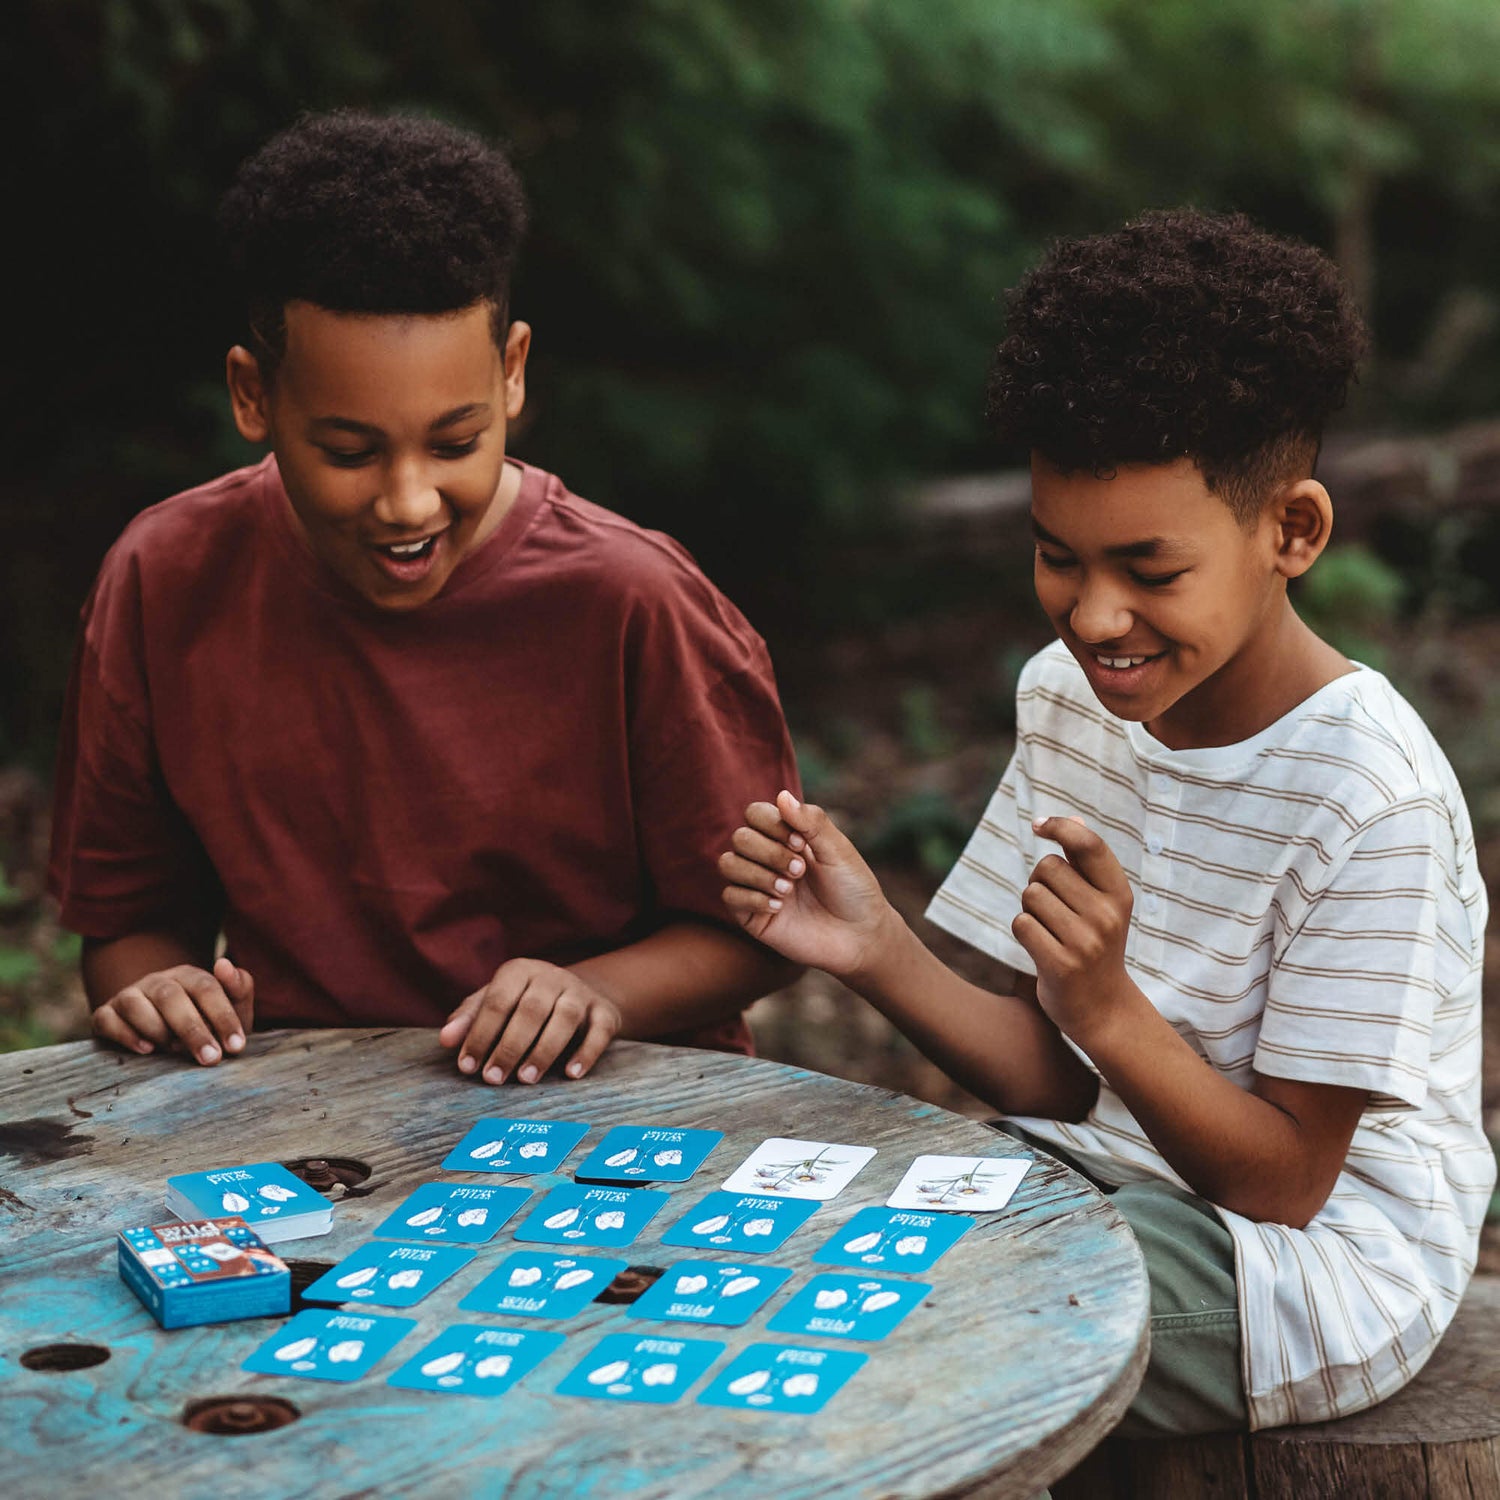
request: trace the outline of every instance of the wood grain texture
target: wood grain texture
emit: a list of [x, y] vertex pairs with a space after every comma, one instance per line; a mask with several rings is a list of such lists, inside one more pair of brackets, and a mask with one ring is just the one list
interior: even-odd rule
[[[162, 1333], [115, 1275], [113, 1239], [119, 1227], [162, 1220], [165, 1177], [244, 1161], [344, 1155], [370, 1164], [370, 1196], [339, 1203], [332, 1235], [284, 1244], [283, 1253], [332, 1260], [349, 1253], [421, 1181], [512, 1179], [440, 1172], [441, 1158], [478, 1117], [502, 1115], [590, 1120], [595, 1128], [572, 1162], [611, 1124], [721, 1128], [726, 1139], [628, 1253], [635, 1262], [665, 1264], [685, 1254], [659, 1244], [658, 1233], [719, 1185], [732, 1166], [770, 1134], [867, 1143], [880, 1154], [770, 1260], [794, 1268], [793, 1280], [746, 1329], [682, 1330], [728, 1343], [716, 1370], [746, 1344], [765, 1340], [764, 1322], [808, 1276], [812, 1250], [861, 1207], [883, 1203], [916, 1153], [1027, 1154], [975, 1122], [902, 1096], [779, 1065], [714, 1053], [620, 1043], [584, 1081], [494, 1091], [459, 1077], [429, 1031], [271, 1032], [254, 1037], [250, 1055], [207, 1071], [169, 1060], [128, 1058], [81, 1043], [0, 1057], [0, 1153], [0, 1416], [10, 1493], [133, 1493], [246, 1500], [303, 1493], [505, 1497], [509, 1500], [678, 1497], [1029, 1496], [1078, 1462], [1116, 1421], [1138, 1385], [1146, 1354], [1147, 1287], [1139, 1254], [1119, 1214], [1081, 1179], [1050, 1160], [1031, 1169], [1006, 1211], [985, 1217], [925, 1278], [935, 1289], [817, 1418], [699, 1407], [690, 1395], [663, 1409], [561, 1398], [553, 1388], [602, 1334], [662, 1330], [599, 1303], [563, 1324], [494, 1318], [495, 1326], [557, 1328], [568, 1342], [507, 1395], [494, 1401], [394, 1390], [384, 1378], [446, 1325], [477, 1318], [455, 1304], [514, 1245], [508, 1232], [408, 1314], [420, 1324], [369, 1376], [346, 1386], [245, 1374], [239, 1364], [276, 1326], [263, 1320]], [[190, 1399], [233, 1393], [285, 1396], [302, 1419], [277, 1431], [232, 1439], [189, 1432], [179, 1419]], [[108, 1346], [108, 1362], [70, 1374], [42, 1374], [18, 1365], [27, 1347], [80, 1340]], [[521, 1179], [543, 1190], [564, 1178]]]

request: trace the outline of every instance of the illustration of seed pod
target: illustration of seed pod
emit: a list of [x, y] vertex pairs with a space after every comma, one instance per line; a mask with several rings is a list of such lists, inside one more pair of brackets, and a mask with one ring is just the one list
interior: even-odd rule
[[365, 1267], [346, 1274], [337, 1279], [335, 1285], [343, 1289], [350, 1289], [362, 1286], [374, 1279], [378, 1273], [378, 1267]]
[[505, 1137], [483, 1143], [471, 1149], [470, 1154], [471, 1158], [484, 1160], [491, 1158], [503, 1151], [506, 1145]]
[[896, 1303], [900, 1300], [900, 1294], [894, 1291], [884, 1290], [873, 1294], [865, 1299], [860, 1308], [861, 1313], [872, 1313], [877, 1312]]
[[479, 1361], [474, 1370], [475, 1376], [481, 1379], [501, 1378], [508, 1373], [512, 1364], [512, 1356], [507, 1354], [489, 1356]]
[[622, 1167], [633, 1161], [638, 1153], [636, 1147], [615, 1153], [606, 1159], [606, 1165], [612, 1167]]
[[273, 1202], [282, 1203], [289, 1201], [297, 1195], [294, 1191], [281, 1185], [272, 1183], [264, 1185], [258, 1188], [258, 1195]]
[[738, 1396], [748, 1395], [760, 1390], [768, 1383], [771, 1377], [769, 1370], [753, 1370], [730, 1382], [727, 1388], [728, 1393]]
[[552, 1229], [560, 1229], [570, 1225], [579, 1217], [579, 1210], [576, 1206], [561, 1211], [552, 1215], [544, 1220], [545, 1227]]
[[420, 1227], [432, 1224], [442, 1217], [443, 1210], [442, 1206], [435, 1206], [409, 1216], [405, 1221], [409, 1226]]
[[732, 1279], [723, 1289], [722, 1296], [729, 1297], [739, 1295], [760, 1285], [760, 1278], [753, 1276], [743, 1276]]
[[895, 1242], [895, 1252], [900, 1255], [918, 1255], [924, 1253], [927, 1248], [927, 1237], [920, 1235], [902, 1237]]
[[585, 1283], [592, 1279], [595, 1273], [585, 1268], [577, 1268], [566, 1272], [559, 1276], [555, 1285], [557, 1290], [567, 1290]]
[[782, 1393], [789, 1397], [811, 1396], [816, 1393], [818, 1386], [818, 1375], [810, 1373], [798, 1373], [785, 1380], [782, 1385]]
[[658, 1166], [681, 1164], [682, 1160], [682, 1151], [675, 1149], [667, 1149], [656, 1152], [653, 1159]]
[[515, 1287], [522, 1287], [535, 1284], [540, 1280], [542, 1273], [539, 1267], [533, 1266], [518, 1266], [512, 1270], [508, 1278], [508, 1285]]
[[600, 1213], [595, 1216], [596, 1227], [601, 1230], [611, 1230], [624, 1228], [625, 1218], [623, 1211], [611, 1210]]
[[394, 1290], [403, 1290], [415, 1287], [420, 1283], [423, 1272], [418, 1269], [403, 1269], [390, 1275], [388, 1279], [388, 1286]]
[[773, 1227], [773, 1220], [769, 1218], [758, 1218], [747, 1222], [743, 1225], [743, 1232], [747, 1237], [766, 1236], [771, 1234]]
[[440, 1356], [426, 1362], [420, 1367], [422, 1375], [434, 1377], [446, 1374], [462, 1365], [465, 1355], [461, 1349]]
[[700, 1235], [710, 1235], [716, 1233], [727, 1225], [729, 1220], [727, 1215], [717, 1215], [692, 1226], [692, 1233]]
[[351, 1362], [359, 1359], [364, 1349], [364, 1342], [360, 1340], [346, 1340], [335, 1344], [328, 1352], [328, 1360], [333, 1363]]
[[586, 1378], [589, 1383], [597, 1385], [611, 1384], [627, 1374], [630, 1368], [628, 1360], [615, 1360], [590, 1372]]
[[677, 1378], [678, 1368], [675, 1363], [665, 1362], [649, 1366], [642, 1371], [641, 1376], [642, 1383], [649, 1386], [661, 1386], [673, 1384]]
[[532, 1141], [521, 1146], [518, 1153], [522, 1158], [531, 1159], [545, 1156], [547, 1152], [547, 1144], [542, 1141]]
[[872, 1232], [857, 1237], [844, 1245], [843, 1249], [847, 1252], [853, 1254], [861, 1254], [874, 1248], [879, 1244], [881, 1236], [878, 1232]]
[[249, 1208], [249, 1200], [240, 1194], [231, 1191], [225, 1193], [220, 1201], [224, 1211], [229, 1214], [239, 1214]]
[[479, 1226], [486, 1223], [488, 1210], [484, 1208], [471, 1208], [462, 1211], [458, 1216], [457, 1221], [458, 1226], [463, 1227]]
[[699, 1274], [686, 1274], [678, 1277], [674, 1289], [676, 1295], [683, 1296], [692, 1295], [706, 1288], [707, 1284], [707, 1276]]
[[275, 1351], [273, 1357], [279, 1361], [289, 1362], [301, 1359], [312, 1352], [317, 1346], [317, 1337], [304, 1337], [280, 1348]]
[[828, 1310], [842, 1306], [848, 1301], [848, 1294], [843, 1289], [820, 1289], [815, 1295], [815, 1307], [819, 1310]]

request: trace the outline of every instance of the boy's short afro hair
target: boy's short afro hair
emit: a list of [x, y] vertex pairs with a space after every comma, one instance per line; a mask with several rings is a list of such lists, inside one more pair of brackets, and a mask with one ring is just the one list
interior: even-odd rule
[[496, 338], [502, 345], [510, 279], [526, 221], [525, 196], [518, 177], [504, 154], [478, 136], [434, 119], [343, 110], [305, 115], [244, 161], [222, 201], [219, 219], [230, 264], [249, 314], [256, 357], [273, 365], [284, 351], [284, 305], [302, 299], [334, 311], [403, 314], [449, 313], [487, 299], [496, 310]]
[[1367, 341], [1364, 325], [1333, 262], [1309, 245], [1270, 234], [1244, 216], [1178, 209], [1151, 212], [1109, 234], [1058, 241], [1010, 295], [1008, 334], [997, 350], [988, 389], [988, 414], [1000, 440], [1039, 453], [1060, 471], [1107, 474], [1122, 463], [1166, 463], [1187, 456], [1242, 521], [1255, 515], [1276, 481], [1310, 470], [1326, 421], [1341, 407]]

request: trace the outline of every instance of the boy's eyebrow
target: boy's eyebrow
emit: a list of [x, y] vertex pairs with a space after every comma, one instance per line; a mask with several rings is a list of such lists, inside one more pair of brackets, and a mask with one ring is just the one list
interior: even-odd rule
[[[1183, 550], [1180, 544], [1164, 538], [1147, 538], [1137, 541], [1104, 548], [1105, 557], [1128, 559], [1154, 558], [1166, 554], [1178, 553]], [[1065, 542], [1051, 534], [1031, 515], [1032, 530], [1037, 540], [1060, 548], [1065, 551], [1073, 550]]]
[[[349, 418], [334, 416], [314, 417], [311, 425], [316, 428], [337, 430], [363, 436], [381, 436], [381, 428]], [[490, 403], [476, 402], [461, 405], [443, 413], [430, 424], [429, 430], [437, 430], [476, 416], [488, 416], [491, 411]]]

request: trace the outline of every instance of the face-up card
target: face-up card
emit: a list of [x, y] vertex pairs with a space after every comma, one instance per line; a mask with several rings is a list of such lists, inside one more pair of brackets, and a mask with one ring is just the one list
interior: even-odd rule
[[692, 1176], [724, 1135], [716, 1130], [681, 1130], [619, 1126], [611, 1129], [578, 1167], [574, 1174], [577, 1181], [597, 1182], [686, 1181]]
[[587, 1132], [587, 1123], [560, 1121], [540, 1121], [505, 1118], [490, 1118], [479, 1120], [442, 1162], [443, 1170], [532, 1174], [555, 1171]]
[[307, 1309], [294, 1317], [261, 1345], [240, 1367], [246, 1371], [342, 1382], [352, 1381], [368, 1371], [416, 1325], [415, 1319]]
[[552, 1332], [499, 1330], [476, 1325], [454, 1325], [441, 1334], [390, 1376], [387, 1384], [401, 1388], [490, 1397], [501, 1395], [563, 1343], [564, 1335]]
[[669, 1194], [645, 1188], [623, 1189], [564, 1184], [550, 1191], [514, 1231], [514, 1239], [525, 1242], [619, 1248], [632, 1244], [650, 1220], [669, 1200]]
[[531, 1188], [509, 1185], [488, 1186], [428, 1183], [420, 1187], [374, 1230], [374, 1237], [430, 1243], [484, 1244], [492, 1240], [506, 1221], [531, 1197]]
[[532, 1317], [563, 1318], [574, 1315], [601, 1292], [628, 1263], [623, 1260], [582, 1256], [560, 1256], [548, 1252], [522, 1251], [510, 1255], [457, 1304], [468, 1311]]
[[475, 1251], [454, 1246], [426, 1246], [368, 1242], [312, 1283], [303, 1294], [307, 1300], [329, 1302], [363, 1302], [377, 1306], [411, 1307], [475, 1257]]
[[826, 1274], [814, 1277], [766, 1324], [769, 1332], [874, 1341], [883, 1338], [917, 1306], [932, 1288], [926, 1283]]
[[167, 1210], [185, 1220], [231, 1216], [241, 1217], [266, 1243], [327, 1233], [332, 1225], [332, 1203], [278, 1162], [263, 1162], [205, 1172], [176, 1175], [167, 1179]]
[[755, 1149], [724, 1183], [722, 1188], [734, 1192], [780, 1195], [824, 1201], [834, 1198], [876, 1153], [876, 1148], [773, 1137]]
[[603, 1399], [666, 1404], [676, 1401], [726, 1348], [721, 1341], [685, 1340], [616, 1334], [604, 1337], [589, 1354], [556, 1388], [559, 1394]]
[[662, 1244], [697, 1248], [710, 1247], [730, 1250], [737, 1254], [770, 1252], [777, 1249], [818, 1210], [816, 1202], [805, 1199], [779, 1198], [718, 1191], [708, 1194], [701, 1203], [662, 1234]]
[[749, 1267], [710, 1261], [685, 1260], [674, 1263], [629, 1309], [627, 1316], [649, 1319], [678, 1320], [725, 1326], [742, 1326], [791, 1275], [790, 1269], [760, 1265]]
[[972, 1227], [974, 1221], [964, 1217], [899, 1211], [870, 1207], [857, 1213], [813, 1254], [815, 1263], [876, 1268], [915, 1274], [926, 1271]]
[[1030, 1165], [1027, 1159], [926, 1155], [917, 1157], [886, 1204], [893, 1208], [966, 1213], [995, 1211], [1005, 1206]]
[[850, 1351], [814, 1349], [787, 1345], [759, 1344], [748, 1346], [721, 1372], [697, 1400], [701, 1404], [808, 1414], [820, 1410], [868, 1359], [867, 1355]]

